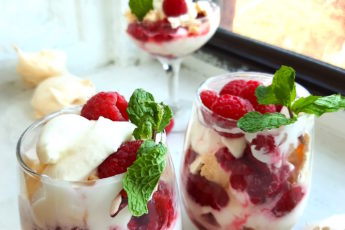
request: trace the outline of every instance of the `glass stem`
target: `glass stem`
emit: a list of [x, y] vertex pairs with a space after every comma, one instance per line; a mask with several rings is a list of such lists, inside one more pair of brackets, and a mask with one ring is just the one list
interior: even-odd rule
[[177, 109], [178, 105], [178, 99], [179, 79], [179, 74], [181, 63], [181, 59], [171, 59], [173, 60], [167, 59], [163, 59], [159, 58], [160, 61], [165, 71], [168, 78], [168, 85], [169, 95], [168, 102], [169, 106], [171, 106], [173, 110]]

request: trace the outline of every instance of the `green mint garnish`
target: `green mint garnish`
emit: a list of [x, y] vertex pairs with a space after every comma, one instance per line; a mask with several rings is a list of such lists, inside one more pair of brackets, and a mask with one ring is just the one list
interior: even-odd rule
[[275, 72], [271, 85], [267, 86], [259, 86], [256, 91], [255, 94], [260, 104], [276, 104], [283, 105], [289, 108], [291, 107], [291, 103], [295, 100], [296, 95], [295, 78], [295, 72], [293, 68], [285, 66], [282, 66], [279, 70]]
[[280, 113], [270, 113], [262, 114], [258, 112], [249, 112], [241, 118], [239, 119], [237, 124], [239, 128], [246, 132], [257, 132], [262, 130], [269, 129], [277, 128], [283, 125], [287, 125], [293, 123], [295, 120], [295, 118], [286, 118], [286, 116]]
[[129, 2], [129, 6], [131, 10], [132, 13], [136, 15], [139, 20], [141, 21], [149, 11], [153, 9], [153, 0], [130, 0]]
[[172, 112], [170, 108], [162, 103], [156, 103], [152, 94], [142, 89], [136, 89], [133, 93], [130, 99], [127, 110], [130, 121], [137, 126], [132, 135], [137, 139], [142, 139], [144, 140], [137, 152], [137, 159], [127, 170], [123, 179], [123, 186], [128, 196], [128, 207], [133, 216], [140, 216], [148, 212], [147, 204], [151, 197], [165, 168], [167, 149], [161, 142], [157, 144], [155, 142], [156, 134], [162, 132], [169, 123], [172, 117]]
[[[146, 140], [139, 149], [142, 155], [128, 168], [126, 173], [123, 179], [123, 186], [128, 196], [128, 205], [129, 209], [133, 216], [140, 216], [148, 213], [147, 204], [151, 197], [153, 192], [157, 185], [162, 173], [165, 170], [167, 149], [162, 143], [152, 146], [151, 145], [155, 143], [151, 140]], [[150, 147], [148, 148], [142, 147], [143, 145], [146, 146], [145, 142], [150, 142]]]
[[271, 113], [261, 114], [257, 112], [250, 112], [237, 121], [237, 126], [246, 132], [257, 132], [267, 130], [294, 123], [301, 112], [314, 115], [319, 116], [327, 112], [334, 112], [345, 108], [345, 97], [339, 94], [324, 97], [311, 95], [305, 98], [302, 97], [295, 101], [296, 96], [295, 73], [294, 68], [283, 66], [275, 72], [271, 85], [267, 86], [258, 86], [255, 93], [259, 104], [269, 105], [270, 104], [283, 105], [288, 109], [290, 117], [288, 119], [285, 115], [278, 113]]
[[320, 116], [325, 113], [338, 111], [340, 109], [345, 109], [345, 97], [344, 97], [339, 94], [335, 94], [337, 95], [332, 95], [324, 97], [316, 96], [312, 96], [312, 95], [305, 98], [299, 98], [293, 105], [292, 110], [296, 113], [305, 112], [303, 113], [313, 114], [317, 116]]
[[152, 94], [141, 89], [136, 89], [131, 97], [128, 105], [127, 112], [132, 123], [137, 126], [133, 134], [136, 139], [154, 139], [156, 133], [162, 132], [169, 123], [172, 116], [172, 112], [170, 108], [162, 103], [156, 103]]

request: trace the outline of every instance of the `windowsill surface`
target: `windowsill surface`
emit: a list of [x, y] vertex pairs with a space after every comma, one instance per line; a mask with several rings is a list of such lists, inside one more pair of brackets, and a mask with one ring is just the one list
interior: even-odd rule
[[[344, 152], [345, 142], [345, 111], [333, 114], [326, 115], [317, 120], [315, 130], [315, 140], [312, 188], [306, 209], [298, 224], [294, 229], [300, 229], [308, 223], [316, 221], [336, 214], [345, 213], [345, 200], [343, 196], [345, 192], [345, 156]], [[34, 120], [32, 107], [29, 105], [33, 90], [24, 87], [11, 64], [9, 70], [0, 69], [0, 106], [2, 113], [0, 120], [0, 148], [2, 155], [2, 161], [0, 161], [0, 188], [7, 188], [1, 190], [0, 203], [0, 216], [7, 217], [6, 222], [0, 221], [0, 229], [20, 229], [17, 202], [18, 187], [16, 158], [15, 157], [15, 146], [21, 132]], [[128, 98], [133, 90], [140, 87], [152, 92], [157, 100], [164, 100], [167, 96], [167, 80], [161, 67], [157, 62], [150, 59], [136, 66], [121, 67], [117, 66], [107, 66], [84, 77], [91, 80], [95, 84], [97, 91], [103, 91], [118, 90]], [[221, 74], [225, 71], [212, 65], [206, 60], [202, 61], [193, 57], [188, 57], [183, 63], [181, 74], [179, 96], [193, 101], [196, 90], [202, 81], [211, 76]], [[169, 148], [175, 164], [177, 175], [179, 175], [180, 160], [183, 154], [182, 150], [184, 133], [173, 133], [168, 136]], [[184, 219], [184, 229], [190, 229], [188, 221]], [[205, 58], [213, 58], [205, 56]]]

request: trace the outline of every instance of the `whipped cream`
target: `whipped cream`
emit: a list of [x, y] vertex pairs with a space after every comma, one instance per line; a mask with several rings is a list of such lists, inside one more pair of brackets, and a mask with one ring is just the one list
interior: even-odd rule
[[32, 87], [37, 85], [44, 80], [48, 78], [60, 75], [67, 72], [66, 65], [66, 56], [64, 52], [57, 50], [44, 50], [37, 52], [25, 52], [16, 47], [15, 48], [18, 54], [18, 58], [17, 71], [21, 76], [23, 81], [28, 85]]
[[32, 98], [31, 103], [34, 108], [36, 117], [41, 117], [66, 107], [85, 104], [88, 99], [95, 94], [95, 89], [93, 85], [90, 80], [82, 79], [75, 76], [68, 74], [50, 78], [43, 81], [38, 86], [35, 90]]
[[43, 173], [53, 178], [69, 181], [77, 181], [86, 180], [89, 174], [108, 157], [111, 153], [115, 152], [122, 143], [132, 139], [132, 133], [136, 126], [128, 122], [115, 122], [101, 116], [97, 121], [90, 121], [78, 115], [72, 114], [66, 114], [54, 118], [47, 123], [42, 130], [37, 146], [38, 157], [42, 163], [48, 164]]

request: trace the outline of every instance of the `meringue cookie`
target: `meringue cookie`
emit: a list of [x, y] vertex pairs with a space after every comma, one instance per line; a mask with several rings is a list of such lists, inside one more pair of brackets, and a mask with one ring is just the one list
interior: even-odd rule
[[88, 99], [95, 94], [95, 89], [93, 85], [90, 80], [82, 79], [72, 75], [63, 75], [46, 79], [41, 83], [38, 86], [35, 90], [31, 103], [35, 110], [36, 117], [41, 117], [48, 114], [59, 110], [66, 107], [85, 104]]
[[64, 52], [57, 50], [43, 50], [39, 52], [24, 52], [18, 48], [14, 47], [18, 54], [18, 59], [17, 70], [18, 74], [20, 74], [22, 79], [28, 86], [33, 87], [37, 85], [44, 80], [48, 78], [60, 75], [67, 73], [66, 64], [66, 56]]

